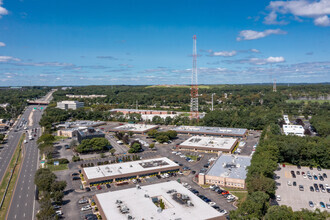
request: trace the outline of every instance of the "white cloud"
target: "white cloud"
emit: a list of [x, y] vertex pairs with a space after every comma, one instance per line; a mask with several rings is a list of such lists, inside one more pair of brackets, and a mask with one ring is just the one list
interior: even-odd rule
[[4, 1], [0, 0], [0, 17], [1, 19], [3, 15], [7, 15], [8, 14], [8, 10], [3, 7], [2, 8], [3, 2]]
[[53, 62], [40, 62], [36, 63], [19, 63], [15, 65], [24, 66], [31, 66], [42, 67], [46, 66], [57, 67], [70, 67], [75, 66], [71, 63], [67, 63]]
[[328, 16], [326, 15], [319, 17], [314, 20], [314, 24], [318, 26], [330, 26], [330, 20]]
[[285, 61], [284, 57], [280, 56], [281, 57], [269, 57], [265, 60], [269, 63], [277, 63], [284, 62]]
[[246, 40], [253, 40], [263, 38], [272, 34], [287, 34], [287, 32], [280, 29], [267, 29], [269, 30], [261, 31], [261, 32], [250, 30], [244, 30], [239, 33], [239, 37], [236, 38], [237, 41]]
[[6, 44], [2, 42], [0, 42], [0, 47], [2, 47], [6, 46]]
[[261, 52], [257, 49], [251, 49], [251, 52], [258, 53], [259, 53]]
[[234, 50], [232, 51], [225, 51], [213, 52], [209, 55], [212, 56], [217, 56], [230, 57], [235, 56], [237, 53], [238, 52]]
[[266, 24], [283, 24], [288, 23], [283, 20], [278, 22], [278, 14], [284, 15], [289, 14], [293, 15], [298, 21], [300, 17], [314, 18], [314, 24], [320, 26], [330, 26], [330, 23], [328, 15], [330, 15], [330, 1], [328, 0], [310, 1], [312, 0], [293, 0], [289, 1], [271, 1], [267, 7], [271, 12], [265, 17], [264, 22]]
[[4, 62], [15, 61], [20, 61], [20, 59], [14, 57], [8, 56], [0, 56], [0, 62]]

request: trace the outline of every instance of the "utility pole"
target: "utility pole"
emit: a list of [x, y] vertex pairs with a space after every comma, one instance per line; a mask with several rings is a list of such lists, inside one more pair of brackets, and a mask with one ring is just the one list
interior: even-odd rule
[[214, 103], [213, 97], [215, 94], [216, 93], [212, 93], [211, 98], [212, 96], [212, 106], [211, 111], [213, 111], [214, 110], [213, 105], [213, 101]]

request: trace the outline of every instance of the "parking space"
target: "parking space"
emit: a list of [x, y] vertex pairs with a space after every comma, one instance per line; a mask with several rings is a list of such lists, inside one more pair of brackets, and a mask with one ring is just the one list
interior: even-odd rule
[[[276, 190], [276, 195], [280, 197], [280, 201], [276, 201], [280, 205], [286, 205], [291, 206], [294, 211], [297, 211], [303, 208], [314, 210], [318, 208], [322, 210], [327, 210], [327, 204], [330, 204], [330, 192], [329, 188], [330, 182], [329, 180], [330, 170], [324, 170], [326, 169], [318, 170], [315, 168], [311, 169], [307, 167], [301, 167], [300, 169], [296, 166], [281, 166], [276, 172], [275, 170], [276, 177], [275, 177], [277, 189]], [[321, 204], [322, 201], [325, 207]], [[313, 202], [310, 204], [309, 202]]]

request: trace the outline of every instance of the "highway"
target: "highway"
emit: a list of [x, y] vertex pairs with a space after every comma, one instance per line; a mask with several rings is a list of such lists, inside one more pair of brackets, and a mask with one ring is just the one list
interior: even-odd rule
[[[41, 129], [39, 125], [40, 120], [45, 107], [41, 108], [42, 107], [36, 105], [28, 106], [20, 120], [23, 118], [27, 121], [26, 125], [28, 128], [27, 136], [26, 137], [27, 143], [23, 145], [23, 157], [19, 172], [19, 174], [10, 203], [9, 210], [8, 210], [6, 219], [35, 219], [35, 207], [36, 203], [35, 198], [35, 192], [34, 177], [35, 173], [39, 166], [39, 153], [36, 142], [38, 138], [41, 134]], [[25, 131], [21, 127], [20, 130], [16, 132], [12, 131], [11, 132], [8, 139], [10, 144], [8, 148], [15, 148], [12, 146], [16, 146], [19, 140], [20, 135]], [[55, 91], [51, 91], [45, 96], [44, 100], [48, 101], [52, 98], [51, 94]], [[37, 132], [32, 132], [33, 140], [29, 140], [29, 135], [33, 129], [37, 128]], [[16, 130], [17, 124], [15, 125], [13, 130]], [[14, 149], [9, 150], [14, 152]]]
[[9, 164], [13, 154], [21, 136], [24, 131], [24, 129], [23, 131], [24, 126], [20, 127], [15, 133], [16, 127], [20, 125], [23, 119], [27, 120], [30, 113], [32, 109], [31, 107], [28, 107], [18, 120], [16, 122], [12, 129], [9, 131], [8, 135], [8, 139], [7, 143], [0, 146], [0, 182], [2, 182], [2, 180]]
[[[14, 191], [9, 210], [7, 214], [7, 219], [34, 219], [35, 192], [34, 177], [35, 173], [38, 168], [38, 150], [36, 142], [41, 133], [41, 130], [39, 125], [39, 121], [42, 115], [43, 110], [40, 110], [40, 106], [37, 110], [32, 110], [33, 115], [32, 118], [32, 126], [29, 126], [29, 132], [33, 129], [37, 128], [37, 136], [32, 140], [28, 140], [28, 135], [26, 139], [27, 139], [28, 143], [24, 144], [23, 151], [23, 158], [22, 165], [20, 169], [19, 175]], [[28, 106], [32, 109], [38, 106]], [[35, 132], [32, 133], [34, 136]]]

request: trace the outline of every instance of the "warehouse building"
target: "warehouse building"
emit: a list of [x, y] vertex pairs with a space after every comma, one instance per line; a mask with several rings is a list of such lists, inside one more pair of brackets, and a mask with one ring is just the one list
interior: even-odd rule
[[174, 130], [178, 132], [176, 133], [195, 135], [209, 135], [213, 136], [230, 137], [234, 137], [243, 138], [248, 134], [248, 130], [243, 128], [234, 128], [214, 127], [194, 126], [179, 126], [173, 129]]
[[156, 129], [160, 126], [155, 125], [139, 124], [126, 124], [113, 128], [111, 128], [110, 131], [115, 132], [130, 132], [130, 131], [134, 133], [146, 134], [149, 130]]
[[63, 110], [67, 110], [69, 109], [76, 110], [76, 109], [84, 107], [84, 102], [72, 101], [64, 101], [60, 102], [57, 102], [57, 108], [59, 108]]
[[299, 125], [285, 125], [287, 124], [283, 125], [283, 131], [285, 135], [293, 135], [300, 136], [302, 137], [306, 135], [304, 135], [305, 129], [304, 130], [303, 126]]
[[200, 173], [198, 179], [198, 183], [201, 185], [208, 184], [212, 184], [221, 186], [225, 187], [242, 188], [242, 189], [246, 188], [245, 181], [247, 172], [246, 168], [250, 165], [251, 161], [251, 157], [247, 156], [243, 156], [229, 155], [223, 154], [216, 160], [209, 170], [205, 173]]
[[[108, 192], [95, 195], [94, 199], [101, 215], [102, 219], [108, 220], [129, 219], [139, 219], [176, 220], [188, 220], [197, 219], [216, 220], [225, 219], [222, 214], [213, 208], [197, 196], [176, 181], [170, 181], [161, 183], [144, 186], [138, 186], [134, 188]], [[164, 207], [160, 208], [161, 201]]]
[[87, 139], [100, 138], [104, 138], [105, 136], [105, 135], [102, 131], [98, 131], [93, 128], [94, 127], [89, 127], [89, 128], [82, 130], [77, 130], [77, 139], [79, 143], [83, 142], [81, 141]]
[[225, 138], [210, 136], [194, 136], [189, 138], [189, 139], [178, 145], [176, 145], [177, 149], [186, 149], [196, 151], [217, 152], [222, 152], [231, 153], [233, 149], [234, 149], [238, 142], [238, 138]]
[[144, 160], [133, 161], [129, 162], [112, 164], [93, 167], [84, 168], [82, 171], [84, 175], [85, 179], [88, 184], [93, 184], [107, 182], [128, 180], [129, 179], [136, 178], [163, 173], [170, 172], [179, 171], [180, 167], [179, 165], [175, 163], [171, 160], [165, 157], [161, 157], [163, 158], [159, 158]]

